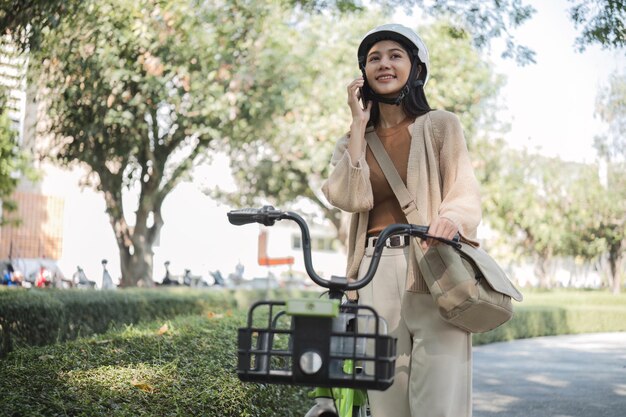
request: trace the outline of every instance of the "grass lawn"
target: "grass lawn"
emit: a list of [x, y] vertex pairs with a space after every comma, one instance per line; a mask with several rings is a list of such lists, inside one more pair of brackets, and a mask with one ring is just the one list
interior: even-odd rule
[[0, 380], [3, 386], [0, 398], [0, 414], [4, 416], [175, 416], [230, 416], [234, 417], [255, 416], [303, 416], [310, 405], [305, 390], [282, 386], [264, 386], [240, 383], [235, 373], [236, 328], [243, 323], [243, 314], [212, 314], [207, 315], [179, 316], [171, 320], [129, 326], [106, 334], [38, 348], [17, 349], [0, 362]]

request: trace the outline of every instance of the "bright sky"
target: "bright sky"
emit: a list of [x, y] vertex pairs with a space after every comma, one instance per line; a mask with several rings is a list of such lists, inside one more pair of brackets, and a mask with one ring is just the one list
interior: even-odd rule
[[[578, 33], [569, 17], [568, 11], [570, 4], [565, 0], [542, 1], [538, 0], [524, 0], [525, 4], [531, 4], [537, 11], [531, 19], [513, 33], [517, 42], [530, 48], [536, 52], [536, 63], [521, 67], [510, 59], [502, 60], [495, 41], [489, 57], [494, 63], [494, 71], [507, 76], [507, 84], [501, 89], [501, 100], [504, 107], [501, 113], [502, 120], [510, 122], [511, 128], [505, 139], [513, 146], [529, 148], [550, 156], [559, 156], [563, 159], [592, 162], [595, 156], [592, 146], [594, 136], [602, 132], [606, 127], [599, 119], [594, 117], [596, 96], [599, 90], [607, 86], [609, 75], [619, 69], [626, 70], [626, 57], [623, 50], [619, 52], [602, 51], [599, 46], [592, 46], [582, 53], [575, 52], [574, 43]], [[419, 28], [419, 18], [417, 13], [410, 17], [398, 14], [398, 19], [407, 26]]]
[[525, 146], [551, 156], [559, 156], [564, 159], [591, 162], [595, 157], [592, 145], [594, 136], [606, 130], [606, 125], [594, 116], [597, 92], [607, 87], [610, 74], [626, 68], [626, 56], [623, 50], [619, 52], [610, 52], [593, 45], [582, 53], [575, 52], [574, 42], [578, 34], [567, 12], [570, 4], [564, 0], [548, 1], [530, 0], [531, 4], [537, 9], [536, 15], [514, 34], [519, 41], [536, 51], [536, 64], [520, 68], [510, 61], [495, 60], [495, 71], [506, 74], [508, 81], [502, 92], [512, 125], [511, 131], [507, 138], [510, 143], [516, 146]]
[[[507, 76], [508, 81], [501, 91], [501, 100], [506, 107], [502, 113], [502, 119], [511, 122], [511, 132], [505, 137], [512, 146], [525, 146], [548, 155], [557, 155], [566, 160], [594, 161], [593, 137], [606, 128], [594, 115], [596, 95], [599, 89], [605, 87], [612, 72], [626, 69], [626, 58], [623, 53], [602, 51], [599, 47], [590, 47], [583, 53], [574, 52], [574, 43], [577, 33], [566, 12], [568, 5], [566, 0], [541, 1], [529, 0], [531, 4], [538, 10], [534, 17], [514, 34], [518, 41], [536, 51], [536, 64], [520, 67], [510, 60], [502, 60], [493, 52], [494, 70]], [[258, 228], [253, 225], [242, 227], [231, 226], [226, 220], [227, 207], [221, 206], [200, 192], [196, 184], [182, 184], [165, 200], [163, 212], [166, 223], [162, 230], [160, 246], [155, 249], [155, 280], [160, 281], [163, 275], [163, 261], [170, 260], [173, 274], [181, 274], [185, 268], [190, 268], [193, 273], [207, 276], [209, 271], [220, 269], [225, 276], [232, 271], [239, 260], [246, 266], [246, 276], [263, 276], [267, 272], [256, 265], [256, 243]], [[67, 196], [67, 180], [49, 179], [50, 194], [66, 194], [66, 230], [63, 260], [59, 263], [65, 274], [71, 276], [77, 264], [82, 266], [90, 277], [99, 282], [102, 273], [101, 258], [109, 258], [109, 269], [114, 279], [119, 278], [119, 257], [108, 220], [104, 213], [103, 197], [89, 190]], [[203, 183], [223, 183], [227, 178], [228, 164], [224, 158], [217, 158], [212, 165], [202, 172]], [[414, 28], [419, 26], [414, 17], [401, 20]], [[91, 213], [102, 213], [99, 218]], [[90, 213], [87, 219], [82, 213]]]

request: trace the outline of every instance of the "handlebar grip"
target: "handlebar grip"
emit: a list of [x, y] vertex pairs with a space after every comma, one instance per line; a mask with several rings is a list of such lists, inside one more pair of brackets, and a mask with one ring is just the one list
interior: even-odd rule
[[259, 214], [260, 209], [250, 208], [243, 208], [245, 209], [233, 210], [227, 213], [228, 218], [230, 223], [234, 225], [243, 225], [256, 222]]
[[248, 208], [233, 210], [227, 213], [228, 218], [230, 223], [234, 225], [243, 225], [253, 223], [259, 223], [268, 226], [272, 226], [282, 213], [271, 206], [264, 206], [260, 209], [254, 208]]

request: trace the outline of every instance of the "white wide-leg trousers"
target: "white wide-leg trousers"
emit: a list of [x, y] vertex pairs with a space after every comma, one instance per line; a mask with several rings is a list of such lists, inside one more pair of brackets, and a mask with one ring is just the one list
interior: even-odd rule
[[[359, 304], [372, 306], [388, 323], [389, 333], [398, 338], [395, 380], [392, 386], [385, 391], [368, 391], [372, 417], [472, 417], [472, 377], [471, 334], [449, 324], [441, 318], [430, 294], [420, 294], [406, 291], [407, 260], [412, 256], [409, 247], [384, 249], [376, 275], [370, 284], [359, 291]], [[373, 247], [368, 247], [360, 267], [359, 276], [363, 276], [370, 264]]]

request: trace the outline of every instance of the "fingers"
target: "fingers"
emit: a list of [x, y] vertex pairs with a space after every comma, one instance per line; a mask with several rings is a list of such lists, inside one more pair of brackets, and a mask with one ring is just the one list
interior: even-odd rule
[[347, 88], [348, 96], [348, 102], [350, 105], [352, 101], [356, 101], [357, 103], [360, 98], [360, 90], [364, 85], [364, 81], [363, 77], [359, 77], [351, 82], [348, 86]]
[[[458, 227], [450, 220], [446, 218], [442, 217], [438, 217], [432, 221], [429, 227], [428, 235], [439, 237], [450, 240], [458, 233]], [[427, 248], [436, 245], [440, 243], [438, 240], [430, 238], [425, 241], [422, 245], [423, 248]]]
[[353, 120], [355, 120], [367, 122], [369, 119], [371, 104], [370, 102], [367, 103], [364, 109], [360, 101], [361, 97], [361, 89], [364, 86], [365, 82], [363, 77], [359, 77], [354, 80], [347, 86], [348, 98], [347, 103], [350, 108], [352, 115]]

